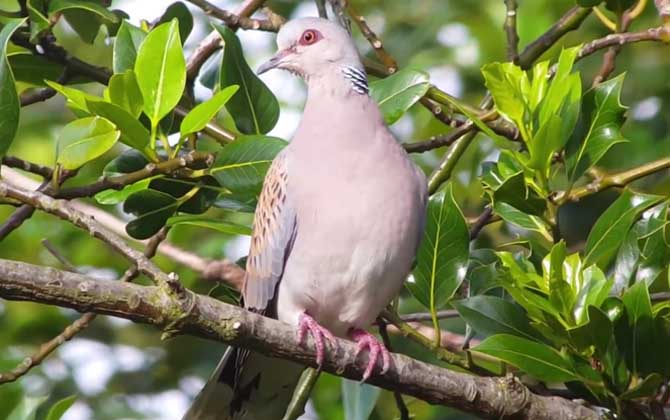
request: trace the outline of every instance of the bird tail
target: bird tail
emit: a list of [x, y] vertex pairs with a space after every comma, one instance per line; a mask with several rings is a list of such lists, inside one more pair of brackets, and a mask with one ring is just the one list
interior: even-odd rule
[[230, 347], [225, 353], [214, 372], [184, 416], [182, 420], [282, 420], [304, 367], [304, 366], [284, 360], [271, 358], [241, 349]]

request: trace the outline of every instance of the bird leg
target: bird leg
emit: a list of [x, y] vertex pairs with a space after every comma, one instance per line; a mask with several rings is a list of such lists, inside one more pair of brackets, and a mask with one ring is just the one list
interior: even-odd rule
[[324, 357], [324, 337], [331, 345], [335, 340], [335, 338], [331, 332], [322, 326], [313, 318], [305, 312], [300, 315], [299, 320], [296, 340], [298, 345], [302, 344], [304, 340], [305, 334], [309, 331], [313, 338], [316, 346], [316, 361], [318, 366], [321, 367]]
[[390, 366], [390, 353], [382, 343], [378, 341], [376, 337], [364, 330], [354, 328], [349, 331], [350, 337], [358, 344], [355, 356], [356, 358], [366, 347], [369, 351], [368, 364], [362, 378], [362, 382], [366, 381], [370, 376], [381, 355], [382, 367], [381, 373], [383, 374], [387, 372]]

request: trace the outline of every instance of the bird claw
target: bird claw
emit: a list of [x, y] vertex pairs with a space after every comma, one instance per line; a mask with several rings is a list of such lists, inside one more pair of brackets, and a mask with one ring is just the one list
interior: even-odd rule
[[316, 361], [318, 366], [321, 367], [324, 359], [325, 340], [332, 344], [335, 342], [335, 338], [331, 332], [322, 326], [307, 313], [300, 314], [296, 340], [298, 345], [302, 345], [305, 335], [309, 331], [314, 340], [316, 348]]
[[379, 342], [375, 336], [364, 330], [358, 329], [352, 329], [349, 334], [353, 340], [357, 342], [357, 349], [355, 355], [355, 359], [366, 347], [369, 351], [368, 362], [361, 381], [364, 382], [368, 380], [381, 355], [382, 366], [381, 375], [387, 372], [390, 366], [390, 353], [383, 344]]

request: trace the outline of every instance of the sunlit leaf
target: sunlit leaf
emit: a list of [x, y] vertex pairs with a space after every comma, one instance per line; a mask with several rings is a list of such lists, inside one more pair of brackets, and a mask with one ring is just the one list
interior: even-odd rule
[[187, 114], [182, 121], [180, 128], [180, 135], [183, 137], [201, 130], [205, 127], [207, 123], [211, 121], [232, 96], [240, 89], [236, 84], [225, 88], [206, 101], [198, 105]]
[[141, 45], [147, 34], [143, 30], [132, 25], [127, 20], [123, 20], [119, 29], [116, 35], [113, 51], [113, 69], [115, 73], [122, 73], [128, 70], [134, 70], [137, 53]]
[[162, 24], [151, 31], [142, 43], [137, 54], [135, 65], [135, 72], [138, 84], [144, 100], [144, 112], [149, 118], [154, 126], [176, 106], [182, 95], [186, 80], [186, 66], [178, 30], [178, 24], [176, 19], [168, 23]]
[[344, 406], [344, 420], [367, 420], [370, 416], [381, 393], [381, 389], [368, 384], [342, 378], [342, 402]]
[[182, 215], [180, 216], [174, 216], [167, 220], [167, 226], [182, 225], [191, 225], [215, 230], [219, 232], [235, 235], [251, 235], [251, 228], [247, 226], [241, 225], [236, 223], [203, 216]]
[[8, 42], [16, 29], [24, 23], [25, 19], [11, 20], [3, 26], [0, 32], [0, 93], [0, 127], [0, 159], [6, 153], [14, 138], [18, 127], [20, 108], [19, 100], [15, 85], [14, 77], [6, 56]]
[[74, 395], [62, 399], [58, 401], [53, 405], [52, 405], [47, 414], [46, 420], [60, 420], [63, 416], [76, 401], [78, 396]]
[[108, 98], [110, 102], [122, 108], [132, 115], [136, 120], [142, 112], [143, 104], [142, 94], [139, 88], [135, 74], [131, 69], [124, 72], [112, 75], [109, 81], [105, 94]]

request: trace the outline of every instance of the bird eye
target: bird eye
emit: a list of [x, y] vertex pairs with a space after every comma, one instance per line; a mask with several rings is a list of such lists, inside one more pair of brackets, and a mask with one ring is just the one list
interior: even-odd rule
[[313, 44], [318, 41], [321, 37], [320, 33], [318, 31], [310, 29], [311, 30], [306, 30], [302, 35], [299, 43], [302, 45], [309, 45]]

